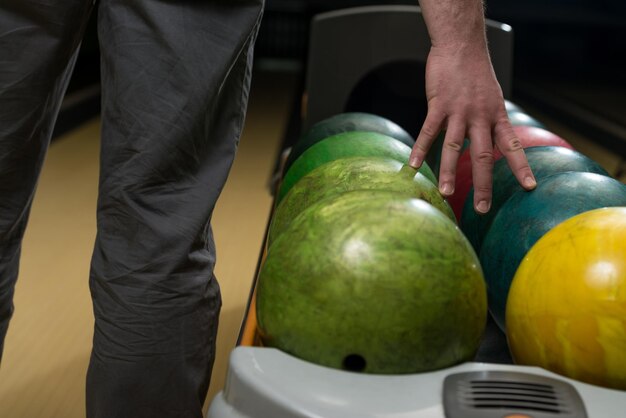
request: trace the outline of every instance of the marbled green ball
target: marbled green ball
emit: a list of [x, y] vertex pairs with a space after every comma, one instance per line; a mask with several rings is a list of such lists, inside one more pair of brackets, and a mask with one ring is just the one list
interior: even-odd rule
[[443, 368], [474, 358], [485, 326], [487, 310], [486, 288], [477, 257], [467, 240], [452, 221], [431, 205], [420, 199], [407, 198], [392, 192], [352, 191], [316, 204], [303, 211], [272, 245], [260, 273], [257, 291], [257, 314], [260, 337], [265, 345], [275, 347], [302, 359], [330, 367], [374, 373], [414, 373]]
[[286, 229], [296, 216], [308, 207], [318, 202], [350, 191], [361, 190], [382, 190], [398, 192], [407, 197], [412, 197], [422, 199], [433, 205], [456, 223], [456, 219], [451, 208], [440, 193], [437, 187], [427, 178], [416, 170], [393, 159], [377, 157], [354, 157], [336, 160], [318, 167], [300, 179], [289, 192], [277, 207], [272, 220], [269, 236], [270, 243]]

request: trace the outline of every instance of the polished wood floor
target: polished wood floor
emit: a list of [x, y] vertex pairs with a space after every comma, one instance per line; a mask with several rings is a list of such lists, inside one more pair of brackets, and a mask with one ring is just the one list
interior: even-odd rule
[[[95, 232], [95, 208], [98, 168], [99, 122], [96, 118], [53, 143], [42, 174], [23, 247], [21, 270], [15, 299], [16, 311], [8, 333], [2, 367], [0, 371], [0, 418], [84, 418], [84, 383], [91, 342], [93, 319], [87, 281], [89, 263]], [[213, 223], [218, 252], [217, 275], [221, 284], [224, 303], [220, 321], [217, 358], [207, 403], [223, 386], [229, 353], [235, 344], [263, 237], [271, 204], [268, 183], [296, 84], [294, 76], [260, 74], [254, 80], [247, 122], [236, 161], [215, 213]], [[540, 117], [536, 109], [526, 109], [529, 113], [539, 118], [552, 130], [571, 141], [575, 147], [599, 162], [613, 175], [618, 171], [621, 158], [581, 137], [563, 125]]]

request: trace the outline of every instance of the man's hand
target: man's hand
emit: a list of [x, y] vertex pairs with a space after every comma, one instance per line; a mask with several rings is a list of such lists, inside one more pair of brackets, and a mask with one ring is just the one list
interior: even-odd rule
[[486, 213], [490, 209], [492, 190], [493, 150], [494, 144], [501, 151], [521, 185], [528, 190], [534, 188], [536, 183], [519, 140], [516, 136], [508, 119], [500, 86], [496, 79], [486, 45], [482, 4], [479, 0], [421, 0], [422, 9], [431, 37], [432, 45], [426, 65], [426, 92], [428, 103], [428, 113], [411, 155], [410, 165], [417, 168], [421, 165], [434, 140], [442, 130], [446, 130], [440, 165], [439, 187], [442, 194], [447, 197], [454, 192], [456, 169], [464, 138], [470, 138], [474, 191], [474, 207], [479, 212]]

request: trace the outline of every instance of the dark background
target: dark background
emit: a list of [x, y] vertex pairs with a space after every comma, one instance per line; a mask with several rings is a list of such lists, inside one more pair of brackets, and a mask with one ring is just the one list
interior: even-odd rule
[[[626, 155], [626, 72], [622, 63], [626, 55], [626, 1], [615, 0], [486, 0], [486, 17], [511, 25], [515, 34], [513, 101], [531, 104], [557, 119], [568, 123], [615, 152]], [[374, 1], [370, 0], [267, 0], [266, 9], [255, 52], [257, 68], [269, 71], [288, 71], [303, 74], [306, 63], [309, 25], [311, 17], [317, 13], [349, 7], [380, 4], [417, 4], [417, 0]], [[99, 54], [94, 13], [85, 35], [81, 51], [56, 130], [58, 135], [98, 112]]]

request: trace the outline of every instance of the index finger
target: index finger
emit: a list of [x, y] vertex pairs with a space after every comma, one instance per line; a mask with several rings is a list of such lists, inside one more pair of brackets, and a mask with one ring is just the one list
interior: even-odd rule
[[441, 130], [446, 116], [440, 113], [429, 111], [412, 150], [409, 160], [409, 166], [416, 168], [420, 168], [434, 140]]

